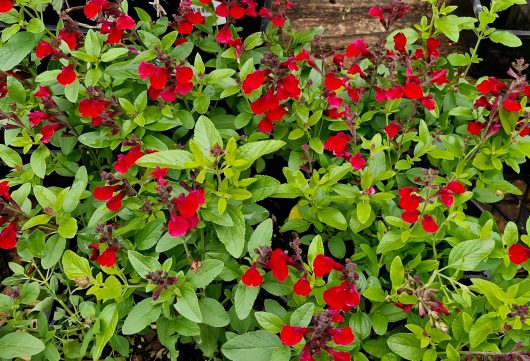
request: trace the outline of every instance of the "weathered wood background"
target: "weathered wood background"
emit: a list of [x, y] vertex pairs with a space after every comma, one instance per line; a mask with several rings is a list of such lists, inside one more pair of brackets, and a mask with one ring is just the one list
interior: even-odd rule
[[[368, 42], [375, 41], [382, 33], [383, 29], [378, 20], [368, 16], [368, 11], [370, 7], [378, 5], [383, 5], [387, 4], [387, 0], [293, 0], [294, 8], [289, 10], [288, 15], [295, 30], [303, 30], [312, 27], [324, 28], [324, 32], [322, 36], [322, 40], [323, 44], [335, 49], [341, 49], [354, 39], [358, 37], [364, 37]], [[409, 0], [405, 1], [411, 6], [411, 11], [400, 20], [400, 24], [404, 27], [410, 26], [415, 23], [419, 22], [421, 16], [427, 14], [429, 10], [428, 5], [418, 0]]]

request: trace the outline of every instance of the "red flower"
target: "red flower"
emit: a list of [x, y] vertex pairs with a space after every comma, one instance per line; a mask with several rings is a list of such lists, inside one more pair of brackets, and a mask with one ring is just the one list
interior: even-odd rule
[[133, 18], [129, 16], [124, 13], [120, 13], [116, 20], [116, 29], [121, 31], [130, 30], [131, 30], [135, 27], [136, 23]]
[[431, 310], [438, 313], [438, 314], [443, 313], [448, 316], [449, 312], [445, 306], [442, 302], [437, 302], [436, 305], [431, 306]]
[[390, 139], [393, 139], [398, 133], [401, 128], [399, 124], [397, 122], [393, 121], [384, 128], [384, 130], [387, 134]]
[[180, 66], [176, 68], [175, 77], [175, 79], [177, 83], [188, 83], [192, 81], [194, 76], [193, 69], [189, 67], [185, 66]]
[[338, 345], [348, 345], [354, 342], [355, 338], [355, 336], [352, 331], [351, 327], [347, 326], [348, 327], [333, 329], [329, 329], [328, 332], [332, 337], [334, 343]]
[[58, 36], [59, 39], [64, 41], [68, 46], [70, 50], [75, 50], [77, 47], [77, 38], [78, 34], [77, 32], [65, 29], [61, 29]]
[[99, 116], [103, 113], [106, 108], [108, 104], [107, 102], [99, 99], [82, 99], [79, 104], [78, 110], [82, 117], [87, 117], [94, 118]]
[[8, 12], [13, 9], [13, 4], [11, 0], [0, 0], [0, 13], [4, 13]]
[[332, 151], [334, 155], [339, 157], [345, 154], [345, 150], [347, 145], [350, 140], [350, 136], [349, 136], [342, 132], [340, 132], [335, 135], [328, 138], [324, 144], [324, 150]]
[[160, 185], [164, 185], [168, 183], [164, 180], [164, 179], [169, 171], [169, 168], [161, 168], [158, 166], [156, 166], [155, 170], [148, 175], [156, 179], [158, 184]]
[[66, 66], [62, 66], [62, 68], [61, 73], [58, 74], [56, 79], [58, 83], [64, 86], [68, 85], [72, 83], [76, 80], [76, 74], [73, 65], [69, 64], [71, 65]]
[[54, 135], [57, 130], [61, 128], [61, 125], [57, 124], [47, 124], [49, 125], [44, 125], [40, 130], [40, 134], [42, 135], [41, 142], [45, 144], [49, 143], [50, 138]]
[[477, 121], [475, 122], [468, 122], [467, 126], [467, 130], [471, 135], [476, 136], [480, 134], [485, 127], [486, 125], [483, 123]]
[[36, 58], [41, 59], [56, 52], [56, 50], [46, 41], [42, 41], [37, 44], [37, 45], [35, 49]]
[[330, 257], [325, 256], [320, 254], [315, 257], [313, 264], [314, 273], [316, 277], [322, 277], [327, 274], [328, 274], [334, 269], [340, 271], [345, 267], [334, 260]]
[[228, 44], [234, 39], [232, 34], [228, 25], [224, 25], [219, 31], [216, 37], [217, 42], [221, 44]]
[[489, 77], [488, 79], [484, 80], [476, 86], [477, 89], [480, 93], [485, 94], [490, 94], [495, 96], [499, 95], [501, 90], [505, 87], [505, 84], [494, 77]]
[[369, 51], [366, 44], [365, 40], [361, 38], [359, 38], [354, 40], [350, 43], [346, 49], [346, 56], [350, 58], [354, 58], [359, 56], [362, 55], [364, 56], [369, 55]]
[[521, 105], [518, 101], [509, 99], [507, 99], [503, 101], [502, 105], [505, 110], [511, 112], [518, 112], [522, 109]]
[[107, 0], [89, 0], [85, 6], [83, 10], [86, 17], [92, 20], [94, 20], [99, 14], [103, 9], [108, 9], [109, 5]]
[[269, 118], [265, 117], [259, 122], [257, 128], [262, 132], [266, 133], [270, 133], [273, 129], [273, 124], [271, 120]]
[[111, 267], [115, 264], [116, 264], [117, 259], [116, 250], [114, 247], [110, 246], [105, 249], [96, 259], [99, 265], [106, 267]]
[[300, 357], [300, 361], [315, 361], [315, 360], [312, 356], [310, 349], [309, 344], [306, 344], [302, 350], [301, 353]]
[[96, 186], [93, 192], [94, 199], [102, 201], [107, 201], [106, 205], [109, 210], [116, 212], [122, 207], [122, 199], [124, 198], [125, 194], [121, 192], [114, 196], [114, 193], [120, 190], [122, 188], [116, 184], [111, 186]]
[[335, 54], [333, 58], [333, 63], [339, 67], [342, 68], [344, 64], [345, 57], [344, 54]]
[[437, 57], [440, 55], [438, 49], [440, 45], [440, 41], [434, 38], [430, 38], [426, 40], [427, 53], [429, 57]]
[[327, 73], [324, 80], [324, 85], [327, 90], [333, 91], [337, 90], [343, 86], [343, 80], [339, 78], [333, 73]]
[[265, 70], [257, 70], [252, 73], [246, 76], [243, 82], [242, 83], [242, 87], [244, 94], [249, 94], [258, 89], [262, 86], [269, 71]]
[[428, 95], [422, 98], [421, 101], [422, 106], [423, 106], [428, 110], [432, 111], [435, 110], [436, 106], [436, 103], [433, 98], [432, 94], [428, 94]]
[[411, 304], [403, 304], [399, 302], [395, 302], [394, 305], [399, 308], [401, 308], [404, 312], [409, 313], [412, 309], [413, 305]]
[[169, 76], [169, 75], [166, 69], [157, 66], [151, 63], [145, 62], [139, 63], [138, 73], [141, 80], [145, 80], [145, 79], [149, 78], [151, 88], [158, 90], [162, 90], [166, 86]]
[[299, 86], [299, 82], [297, 78], [293, 74], [289, 74], [281, 79], [278, 83], [277, 96], [280, 100], [285, 100], [289, 98], [295, 99], [299, 98], [301, 94], [301, 90]]
[[135, 145], [137, 146], [132, 147], [127, 154], [122, 154], [118, 155], [118, 159], [114, 165], [114, 169], [119, 173], [125, 174], [132, 166], [134, 166], [136, 161], [143, 156], [143, 154], [139, 145]]
[[401, 32], [399, 32], [393, 37], [394, 41], [394, 49], [399, 52], [404, 53], [406, 52], [405, 48], [407, 41], [406, 35]]
[[16, 230], [17, 226], [15, 222], [12, 222], [0, 232], [0, 249], [12, 249], [16, 247], [17, 241], [16, 236], [17, 238]]
[[411, 211], [404, 211], [401, 216], [402, 220], [410, 224], [416, 223], [418, 221], [419, 217], [420, 214], [418, 210], [415, 210]]
[[303, 296], [307, 296], [312, 293], [310, 292], [312, 291], [310, 283], [307, 279], [307, 274], [304, 274], [303, 277], [298, 280], [294, 285], [293, 290], [296, 295]]
[[48, 86], [40, 86], [38, 90], [33, 94], [34, 96], [40, 99], [47, 98], [51, 96], [51, 92]]
[[376, 17], [380, 19], [380, 21], [384, 21], [384, 19], [383, 10], [381, 6], [374, 6], [370, 8], [368, 12], [368, 15], [372, 17]]
[[447, 207], [451, 207], [454, 201], [454, 197], [453, 194], [461, 194], [465, 192], [465, 187], [463, 184], [456, 180], [452, 180], [444, 187], [439, 191], [440, 199]]
[[4, 181], [0, 182], [0, 197], [5, 198], [3, 199], [9, 202], [11, 199], [11, 197], [9, 191], [9, 181], [5, 180], [7, 181]]
[[411, 194], [419, 191], [414, 187], [410, 186], [408, 187], [404, 187], [399, 190], [399, 207], [407, 211], [414, 211], [418, 209], [420, 203], [423, 199], [416, 194]]
[[435, 219], [430, 215], [424, 215], [421, 224], [424, 230], [429, 233], [435, 233], [437, 232], [439, 228], [437, 224]]
[[324, 300], [328, 306], [332, 310], [341, 310], [345, 312], [349, 312], [353, 307], [357, 307], [360, 303], [360, 296], [358, 292], [353, 284], [350, 285], [347, 281], [343, 281], [339, 286], [332, 287], [325, 291], [323, 295]]
[[263, 277], [260, 273], [258, 269], [257, 271], [256, 263], [253, 263], [251, 267], [244, 273], [241, 279], [243, 283], [247, 286], [253, 287], [257, 287], [261, 285], [263, 281]]
[[34, 127], [38, 125], [43, 121], [51, 118], [50, 117], [47, 113], [46, 113], [39, 111], [36, 111], [28, 113], [28, 117], [30, 124], [30, 125]]
[[287, 277], [289, 272], [287, 264], [288, 264], [289, 258], [281, 249], [276, 249], [272, 251], [269, 262], [269, 267], [271, 270], [273, 276], [280, 282], [284, 282]]
[[508, 251], [509, 257], [511, 262], [517, 265], [519, 265], [525, 263], [530, 257], [530, 248], [527, 247], [519, 244], [513, 244], [515, 245], [511, 245]]
[[405, 96], [406, 97], [410, 99], [419, 99], [423, 98], [423, 90], [420, 85], [413, 83], [407, 83], [403, 88], [403, 92]]
[[432, 82], [438, 85], [442, 85], [450, 82], [449, 81], [447, 78], [448, 70], [449, 69], [442, 69], [444, 70], [436, 71], [431, 73], [431, 82]]
[[350, 160], [349, 160], [352, 167], [356, 170], [360, 170], [364, 168], [366, 164], [366, 161], [360, 152], [352, 156], [351, 156]]
[[205, 197], [203, 189], [195, 189], [197, 190], [192, 190], [189, 194], [185, 196], [182, 194], [177, 198], [172, 201], [176, 206], [180, 214], [184, 217], [188, 218], [194, 216], [201, 205], [202, 206], [205, 202]]
[[280, 333], [280, 337], [284, 345], [290, 346], [294, 346], [300, 342], [303, 338], [305, 333], [309, 332], [311, 330], [306, 327], [293, 326], [287, 325], [283, 325]]
[[333, 361], [349, 361], [351, 360], [351, 356], [349, 352], [340, 352], [330, 348], [326, 348], [327, 351], [332, 355], [333, 359]]
[[180, 216], [175, 213], [171, 213], [171, 217], [168, 226], [168, 231], [171, 236], [175, 237], [179, 237], [184, 235], [193, 227], [189, 220], [186, 217]]

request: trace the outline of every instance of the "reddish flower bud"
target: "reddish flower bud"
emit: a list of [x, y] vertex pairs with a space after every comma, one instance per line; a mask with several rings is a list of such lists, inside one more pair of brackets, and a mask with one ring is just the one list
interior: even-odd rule
[[530, 257], [530, 248], [522, 245], [520, 244], [513, 244], [515, 245], [511, 245], [508, 251], [509, 257], [511, 262], [517, 265], [519, 265], [525, 263]]
[[435, 219], [430, 215], [424, 215], [421, 224], [424, 230], [429, 233], [435, 233], [437, 232], [439, 228], [437, 224]]
[[263, 277], [257, 268], [256, 263], [253, 263], [251, 267], [244, 273], [241, 279], [241, 280], [246, 286], [253, 287], [257, 287], [261, 285], [263, 281]]
[[16, 231], [17, 225], [15, 222], [12, 222], [0, 232], [0, 249], [12, 249], [16, 247], [17, 241], [17, 235]]
[[438, 313], [438, 314], [443, 313], [448, 316], [449, 312], [445, 306], [442, 302], [437, 302], [436, 305], [431, 307], [431, 310]]
[[290, 346], [294, 346], [300, 342], [303, 338], [305, 333], [309, 332], [310, 330], [309, 328], [305, 327], [292, 326], [288, 325], [283, 325], [280, 334], [280, 338], [284, 345]]
[[322, 277], [330, 273], [334, 269], [340, 271], [345, 267], [334, 260], [330, 257], [325, 256], [320, 254], [315, 257], [313, 264], [314, 273], [316, 277]]
[[401, 308], [404, 312], [409, 313], [412, 309], [413, 305], [411, 304], [403, 304], [399, 302], [395, 302], [394, 305], [397, 307]]

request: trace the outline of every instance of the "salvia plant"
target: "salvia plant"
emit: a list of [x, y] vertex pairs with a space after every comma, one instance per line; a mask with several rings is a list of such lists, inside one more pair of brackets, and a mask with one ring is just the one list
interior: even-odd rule
[[[527, 65], [523, 60], [513, 63], [504, 79], [467, 77], [470, 67], [480, 62], [478, 46], [484, 38], [510, 47], [522, 44], [515, 35], [491, 27], [499, 12], [525, 0], [493, 0], [477, 19], [454, 15], [456, 7], [429, 0], [432, 12], [411, 29], [395, 25], [410, 7], [400, 0], [371, 8], [368, 15], [384, 29], [384, 36], [373, 45], [356, 38], [342, 52], [332, 52], [320, 43], [318, 30], [293, 32], [285, 15], [292, 3], [279, 0], [270, 8], [261, 7], [253, 0], [181, 0], [179, 14], [164, 14], [163, 3], [153, 2], [160, 16], [153, 20], [144, 9], [129, 9], [127, 1], [91, 0], [76, 9], [59, 0], [0, 0], [0, 20], [6, 25], [0, 34], [0, 125], [2, 129], [0, 189], [0, 249], [10, 269], [4, 268], [0, 298], [0, 359], [45, 360], [230, 360], [234, 361], [461, 360], [529, 360], [530, 237], [511, 222], [501, 232], [491, 214], [472, 211], [471, 200], [490, 204], [521, 191], [503, 178], [508, 168], [517, 173], [530, 153]], [[442, 52], [439, 45], [447, 38], [456, 42], [464, 29], [477, 35], [477, 46], [462, 54]], [[243, 37], [237, 19], [269, 19], [266, 29]], [[43, 12], [54, 8], [60, 15], [57, 27], [43, 24]]]

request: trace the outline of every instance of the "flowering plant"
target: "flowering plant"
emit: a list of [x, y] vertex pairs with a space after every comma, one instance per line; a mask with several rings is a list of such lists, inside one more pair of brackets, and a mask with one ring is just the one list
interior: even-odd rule
[[[473, 214], [469, 201], [496, 202], [508, 193], [520, 194], [520, 190], [502, 177], [507, 166], [517, 172], [530, 154], [529, 86], [523, 73], [528, 66], [522, 61], [514, 62], [507, 81], [489, 77], [472, 81], [466, 77], [469, 67], [480, 60], [475, 52], [442, 56], [439, 43], [444, 36], [456, 42], [462, 29], [511, 47], [521, 45], [517, 36], [490, 27], [499, 12], [522, 0], [493, 0], [490, 9], [484, 8], [479, 19], [454, 16], [455, 7], [428, 0], [433, 12], [413, 28], [394, 29], [409, 6], [398, 0], [370, 9], [369, 15], [383, 27], [386, 35], [375, 45], [355, 38], [343, 52], [329, 53], [318, 43], [318, 31], [293, 32], [284, 14], [293, 4], [279, 0], [271, 10], [251, 0], [181, 2], [178, 15], [153, 19], [142, 8], [129, 15], [127, 1], [89, 0], [82, 8], [82, 22], [65, 10], [55, 30], [44, 25], [41, 14], [48, 5], [61, 10], [62, 1], [0, 0], [0, 21], [10, 25], [0, 33], [0, 124], [4, 130], [0, 153], [4, 171], [0, 185], [0, 246], [3, 258], [11, 261], [0, 299], [0, 359], [62, 360], [145, 358], [278, 361], [299, 360], [394, 360], [527, 359], [530, 355], [530, 325], [527, 319], [530, 299], [530, 238], [510, 222], [501, 233], [491, 213]], [[259, 16], [270, 20], [265, 30], [242, 37], [236, 20]]]

